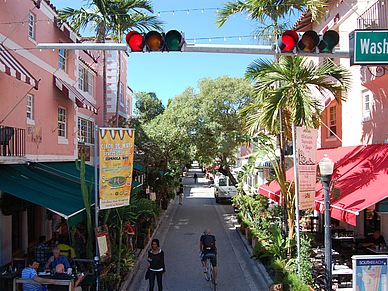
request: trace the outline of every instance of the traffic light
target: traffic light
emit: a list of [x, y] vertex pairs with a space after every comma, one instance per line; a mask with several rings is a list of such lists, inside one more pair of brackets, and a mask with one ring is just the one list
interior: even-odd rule
[[312, 55], [322, 53], [333, 53], [334, 48], [338, 44], [339, 40], [339, 35], [336, 31], [332, 30], [326, 31], [323, 35], [319, 34], [312, 30], [307, 31], [303, 33], [298, 33], [291, 30], [287, 30], [282, 34], [277, 36], [276, 49], [278, 54], [286, 53], [301, 54], [301, 55], [305, 54]]
[[142, 34], [136, 31], [130, 31], [126, 36], [126, 41], [127, 43], [130, 47], [132, 51], [143, 51], [144, 45], [144, 34]]
[[283, 52], [291, 52], [294, 48], [298, 42], [299, 38], [299, 36], [296, 31], [290, 30], [286, 30], [282, 35], [278, 36], [277, 44], [280, 51], [278, 52], [279, 54], [281, 50]]
[[176, 30], [171, 30], [166, 33], [155, 31], [151, 31], [146, 34], [133, 31], [129, 32], [126, 36], [126, 40], [133, 53], [139, 51], [143, 52], [148, 51], [148, 52], [155, 51], [181, 51], [182, 46], [185, 42], [183, 33], [179, 32]]

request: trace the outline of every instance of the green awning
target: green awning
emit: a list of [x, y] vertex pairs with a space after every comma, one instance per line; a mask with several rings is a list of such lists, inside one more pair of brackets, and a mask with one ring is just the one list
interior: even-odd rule
[[[64, 171], [67, 167], [76, 169], [74, 161], [73, 163], [56, 163], [61, 173], [49, 170], [42, 164], [0, 165], [0, 190], [35, 204], [48, 208], [68, 220], [69, 226], [72, 226], [84, 219], [85, 209], [80, 186], [80, 178], [76, 176], [76, 172], [68, 171]], [[94, 192], [92, 192], [92, 203], [94, 203]], [[51, 167], [55, 163], [46, 163]]]
[[[85, 209], [81, 190], [80, 177], [80, 173], [76, 167], [75, 162], [48, 162], [46, 163], [33, 163], [18, 165], [0, 165], [0, 190], [25, 200], [47, 208], [55, 212], [66, 219], [70, 227], [86, 219]], [[93, 188], [91, 194], [91, 200], [93, 205], [95, 200], [94, 185], [94, 166], [85, 165], [85, 179], [88, 187], [93, 177]], [[143, 188], [142, 184], [133, 180], [131, 194], [135, 194]]]

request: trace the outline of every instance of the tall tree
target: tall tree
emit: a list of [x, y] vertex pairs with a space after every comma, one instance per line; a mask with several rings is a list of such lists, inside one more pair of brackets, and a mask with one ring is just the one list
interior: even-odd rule
[[[163, 22], [158, 19], [157, 16], [144, 14], [144, 10], [153, 14], [153, 9], [150, 0], [128, 0], [124, 1], [120, 0], [115, 0], [115, 2], [112, 6], [114, 16], [113, 21], [108, 28], [109, 32], [111, 32], [111, 37], [113, 41], [122, 43], [124, 34], [130, 30], [135, 29], [142, 31], [154, 29], [157, 30], [161, 30]], [[124, 92], [121, 92], [120, 84], [121, 72], [121, 52], [118, 50], [118, 76], [117, 87], [116, 110], [116, 127], [118, 127], [119, 112], [120, 94], [124, 96]]]
[[161, 100], [157, 98], [156, 94], [152, 92], [148, 93], [143, 92], [139, 92], [134, 95], [136, 99], [134, 113], [144, 124], [149, 122], [164, 112], [165, 108]]
[[[296, 56], [280, 56], [276, 62], [268, 60], [259, 59], [249, 66], [246, 73], [246, 78], [254, 83], [254, 98], [249, 106], [245, 107], [241, 112], [242, 116], [246, 121], [245, 129], [250, 134], [256, 134], [260, 129], [265, 129], [271, 134], [278, 135], [280, 131], [279, 116], [283, 111], [283, 121], [285, 121], [287, 132], [286, 136], [291, 137], [291, 125], [293, 122], [298, 126], [302, 126], [318, 128], [320, 124], [320, 113], [324, 109], [319, 100], [320, 94], [332, 94], [339, 104], [346, 99], [343, 92], [349, 89], [351, 81], [351, 74], [346, 68], [335, 63], [329, 59], [322, 63], [318, 64], [304, 57]], [[294, 199], [288, 195], [284, 195], [288, 209], [289, 214], [290, 238], [293, 234], [294, 218]], [[279, 169], [280, 176], [278, 182], [284, 191], [286, 182], [283, 177], [284, 173]]]

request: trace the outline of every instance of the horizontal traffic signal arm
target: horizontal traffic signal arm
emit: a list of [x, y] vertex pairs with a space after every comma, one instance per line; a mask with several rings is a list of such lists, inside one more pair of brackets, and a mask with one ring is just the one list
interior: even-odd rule
[[[234, 45], [212, 44], [185, 43], [181, 46], [181, 52], [192, 52], [215, 53], [245, 54], [266, 55], [295, 55], [295, 52], [286, 52], [278, 53], [276, 50], [276, 44], [272, 45]], [[125, 43], [41, 43], [37, 45], [37, 49], [52, 49], [83, 50], [122, 50], [127, 51], [129, 46]], [[319, 53], [310, 53], [309, 56], [331, 57], [335, 56], [337, 58], [350, 58], [349, 49], [344, 50], [335, 50], [335, 54], [323, 52]]]

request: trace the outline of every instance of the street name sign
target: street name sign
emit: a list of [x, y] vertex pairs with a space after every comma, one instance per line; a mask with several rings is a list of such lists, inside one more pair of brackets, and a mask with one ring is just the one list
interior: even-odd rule
[[367, 65], [388, 64], [388, 30], [354, 30], [349, 35], [350, 61], [350, 65]]

